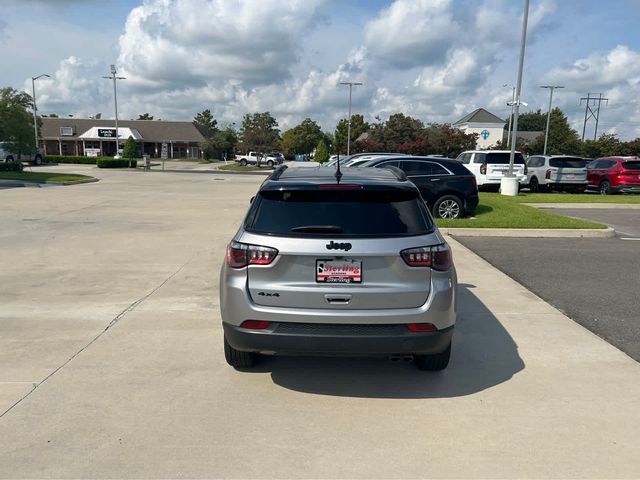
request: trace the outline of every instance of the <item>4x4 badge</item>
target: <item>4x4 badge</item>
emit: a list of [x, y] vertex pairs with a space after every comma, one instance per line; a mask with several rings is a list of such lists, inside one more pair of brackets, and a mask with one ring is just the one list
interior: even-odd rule
[[333, 241], [330, 242], [330, 243], [325, 246], [329, 250], [343, 250], [348, 251], [352, 248], [352, 244], [350, 243], [337, 243]]

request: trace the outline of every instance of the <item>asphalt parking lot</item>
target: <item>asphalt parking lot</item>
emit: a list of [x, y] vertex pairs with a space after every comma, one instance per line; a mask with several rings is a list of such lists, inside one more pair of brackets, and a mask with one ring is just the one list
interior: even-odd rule
[[459, 317], [450, 367], [440, 374], [424, 374], [409, 364], [396, 364], [384, 359], [267, 358], [255, 372], [236, 372], [224, 363], [218, 299], [218, 273], [226, 248], [262, 178], [257, 176], [99, 171], [81, 166], [56, 169], [101, 176], [98, 183], [65, 187], [8, 189], [0, 191], [0, 370], [0, 477], [5, 478], [478, 478], [634, 478], [638, 473], [640, 414], [640, 364], [570, 319], [455, 241], [451, 241], [459, 277]]

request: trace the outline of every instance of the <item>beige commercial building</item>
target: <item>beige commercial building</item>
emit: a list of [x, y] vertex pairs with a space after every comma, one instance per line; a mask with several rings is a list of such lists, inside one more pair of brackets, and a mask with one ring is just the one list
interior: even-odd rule
[[[195, 122], [183, 121], [139, 120], [119, 120], [118, 129], [121, 147], [130, 136], [139, 144], [140, 154], [147, 154], [154, 158], [179, 158], [198, 159], [202, 157], [202, 143], [206, 140], [207, 129]], [[41, 130], [42, 146], [45, 155], [114, 156], [116, 152], [115, 137], [115, 120], [68, 118], [42, 118], [42, 126]]]

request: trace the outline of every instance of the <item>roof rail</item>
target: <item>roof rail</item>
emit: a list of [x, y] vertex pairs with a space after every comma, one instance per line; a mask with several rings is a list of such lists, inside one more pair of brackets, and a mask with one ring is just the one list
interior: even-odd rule
[[283, 173], [288, 167], [287, 165], [278, 165], [280, 166], [276, 167], [272, 173], [269, 178], [271, 180], [279, 180], [279, 179]]
[[388, 169], [389, 170], [394, 173], [394, 174], [399, 181], [407, 181], [407, 177], [405, 172], [399, 168], [394, 166], [385, 166], [384, 168]]

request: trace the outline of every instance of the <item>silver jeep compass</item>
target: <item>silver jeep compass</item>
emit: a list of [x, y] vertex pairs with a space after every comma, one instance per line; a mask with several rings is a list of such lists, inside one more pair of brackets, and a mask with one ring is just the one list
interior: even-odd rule
[[281, 355], [381, 356], [410, 359], [422, 370], [443, 370], [449, 362], [453, 329], [456, 319], [456, 274], [449, 247], [435, 225], [416, 186], [398, 169], [344, 168], [341, 172], [326, 168], [280, 166], [263, 183], [252, 203], [241, 227], [229, 244], [220, 279], [220, 305], [224, 331], [224, 349], [227, 362], [235, 368], [248, 368], [254, 365], [260, 354]]

